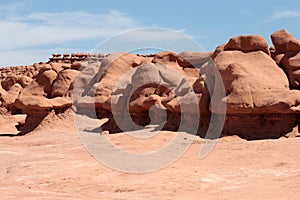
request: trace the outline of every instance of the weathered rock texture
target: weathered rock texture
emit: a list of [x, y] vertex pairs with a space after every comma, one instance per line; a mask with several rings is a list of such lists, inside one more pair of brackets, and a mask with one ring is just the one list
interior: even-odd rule
[[29, 66], [4, 68], [0, 70], [0, 101], [2, 106], [12, 113], [28, 114], [22, 134], [32, 130], [50, 113], [60, 115], [70, 109], [73, 104], [77, 113], [109, 119], [101, 126], [102, 130], [113, 132], [133, 130], [152, 124], [159, 125], [168, 130], [177, 130], [191, 132], [196, 131], [200, 136], [205, 137], [209, 126], [222, 126], [221, 119], [225, 119], [222, 135], [238, 135], [243, 138], [250, 139], [277, 138], [298, 133], [297, 128], [299, 123], [300, 103], [300, 42], [285, 30], [280, 30], [271, 35], [274, 47], [268, 48], [268, 44], [263, 37], [256, 35], [235, 36], [226, 43], [217, 47], [214, 53], [196, 52], [183, 52], [179, 54], [171, 52], [161, 52], [151, 55], [138, 55], [127, 53], [114, 53], [109, 55], [80, 53], [74, 54], [53, 54], [48, 63], [40, 63]]
[[300, 87], [300, 41], [295, 39], [293, 36], [284, 29], [274, 32], [271, 36], [271, 38], [274, 46], [271, 48], [272, 52], [272, 57], [280, 67], [282, 67], [286, 73], [289, 79], [291, 88], [299, 89]]

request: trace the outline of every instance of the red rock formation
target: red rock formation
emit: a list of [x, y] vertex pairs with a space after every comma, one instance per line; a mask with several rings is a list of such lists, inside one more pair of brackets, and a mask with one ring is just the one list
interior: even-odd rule
[[[300, 100], [300, 91], [295, 89], [299, 88], [300, 77], [300, 44], [288, 32], [282, 30], [276, 32], [271, 36], [274, 46], [269, 50], [268, 45], [264, 38], [256, 35], [240, 36], [233, 37], [225, 44], [218, 46], [214, 53], [192, 52], [183, 52], [179, 54], [171, 52], [160, 52], [154, 55], [138, 55], [126, 53], [114, 53], [109, 55], [80, 53], [72, 54], [54, 54], [48, 63], [40, 63], [30, 66], [5, 68], [0, 70], [0, 107], [4, 107], [13, 113], [24, 113], [28, 115], [25, 125], [27, 131], [31, 130], [36, 126], [50, 113], [65, 113], [73, 104], [79, 113], [95, 112], [98, 118], [109, 118], [108, 122], [103, 125], [101, 129], [113, 132], [134, 129], [150, 124], [165, 122], [164, 129], [175, 130], [182, 124], [189, 124], [190, 129], [197, 128], [200, 135], [204, 137], [210, 122], [214, 125], [219, 119], [226, 117], [222, 135], [238, 135], [247, 139], [277, 138], [286, 135], [294, 129], [299, 124]], [[215, 73], [214, 63], [220, 74], [221, 78]], [[219, 93], [224, 83], [225, 93]], [[134, 122], [122, 121], [117, 121], [130, 118]], [[227, 109], [225, 114], [221, 105], [226, 105]]]
[[271, 36], [271, 38], [274, 46], [272, 54], [272, 57], [277, 63], [279, 65], [285, 70], [289, 79], [290, 85], [291, 88], [295, 88], [299, 89], [300, 87], [300, 42], [293, 37], [290, 33], [289, 34], [285, 29], [274, 32]]
[[[214, 59], [217, 67], [221, 74], [223, 80], [216, 80], [223, 82], [226, 90], [226, 98], [221, 97], [220, 101], [225, 101], [227, 105], [227, 111], [226, 122], [223, 131], [223, 135], [235, 134], [248, 139], [273, 138], [277, 138], [292, 130], [298, 123], [296, 117], [300, 110], [300, 91], [296, 90], [290, 90], [288, 80], [283, 70], [279, 68], [275, 61], [261, 49], [258, 48], [251, 51], [245, 50], [250, 48], [248, 43], [240, 43], [246, 46], [239, 45], [240, 52], [235, 48], [225, 48], [229, 44], [225, 44], [224, 51], [218, 50]], [[283, 122], [290, 125], [285, 126], [280, 119], [284, 116], [288, 118], [289, 123]], [[216, 107], [212, 112], [218, 112], [218, 107]], [[217, 81], [215, 87], [219, 84]], [[233, 39], [228, 42], [232, 43]]]
[[257, 35], [244, 35], [242, 36], [238, 36], [231, 38], [229, 42], [224, 46], [224, 50], [236, 50], [241, 51], [246, 53], [249, 52], [258, 51], [262, 51], [266, 53], [267, 54], [269, 54], [268, 44], [266, 40], [261, 36]]

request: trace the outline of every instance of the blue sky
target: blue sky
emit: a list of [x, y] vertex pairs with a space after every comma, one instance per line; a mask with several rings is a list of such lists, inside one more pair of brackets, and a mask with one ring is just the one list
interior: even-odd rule
[[[300, 39], [299, 21], [300, 17], [300, 1], [296, 0], [272, 1], [263, 0], [257, 1], [235, 1], [231, 0], [223, 1], [202, 1], [198, 0], [188, 1], [153, 0], [149, 1], [119, 0], [102, 1], [90, 0], [83, 1], [75, 0], [70, 1], [54, 0], [26, 0], [22, 1], [8, 0], [0, 0], [0, 52], [1, 56], [0, 66], [25, 65], [40, 61], [46, 61], [51, 54], [57, 52], [67, 53], [76, 52], [89, 52], [106, 39], [125, 31], [141, 27], [156, 27], [172, 29], [191, 37], [208, 51], [213, 51], [217, 45], [227, 42], [231, 36], [246, 34], [260, 34], [270, 41], [269, 37], [271, 33], [279, 29], [285, 28], [298, 39]], [[161, 39], [166, 41], [173, 39], [163, 34]]]

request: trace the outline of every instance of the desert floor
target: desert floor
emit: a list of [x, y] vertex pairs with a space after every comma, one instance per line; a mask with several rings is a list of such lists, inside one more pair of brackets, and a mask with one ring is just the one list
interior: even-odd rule
[[[221, 138], [211, 153], [203, 159], [198, 158], [199, 150], [204, 141], [197, 137], [184, 155], [174, 163], [160, 170], [150, 173], [134, 174], [117, 171], [103, 165], [87, 152], [74, 129], [56, 129], [39, 130], [24, 136], [14, 137], [5, 136], [8, 130], [2, 129], [0, 139], [0, 189], [1, 199], [300, 199], [300, 138], [282, 138], [275, 140], [246, 141], [236, 137]], [[125, 134], [118, 134], [105, 136], [122, 148], [132, 151], [144, 151], [154, 149], [162, 145], [177, 133], [164, 132], [151, 141], [138, 142]]]

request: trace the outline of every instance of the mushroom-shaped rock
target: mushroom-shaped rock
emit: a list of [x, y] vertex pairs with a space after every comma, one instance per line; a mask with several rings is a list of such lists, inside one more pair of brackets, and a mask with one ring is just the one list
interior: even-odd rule
[[57, 75], [57, 77], [53, 84], [52, 89], [52, 97], [61, 97], [65, 95], [68, 91], [72, 83], [77, 75], [78, 75], [79, 71], [71, 69], [67, 69], [62, 71]]
[[291, 34], [284, 29], [274, 32], [271, 36], [271, 39], [276, 51], [279, 53], [285, 53], [287, 50], [287, 44], [291, 41], [293, 40], [294, 41], [295, 39]]
[[27, 76], [23, 75], [24, 76], [19, 76], [18, 79], [18, 83], [24, 88], [30, 84], [33, 80], [33, 79]]
[[136, 88], [141, 87], [148, 84], [162, 84], [160, 76], [159, 71], [155, 64], [151, 63], [148, 64], [143, 64], [137, 68], [135, 72], [132, 77], [132, 84], [133, 88], [138, 89]]
[[22, 87], [20, 84], [17, 83], [13, 85], [7, 92], [7, 94], [4, 99], [3, 104], [3, 105], [8, 107], [12, 105], [13, 103], [14, 105], [15, 100], [18, 98], [19, 94], [23, 88]]
[[78, 70], [79, 70], [82, 65], [82, 62], [76, 61], [71, 64], [71, 69]]
[[57, 75], [55, 71], [53, 70], [46, 70], [38, 75], [29, 85], [22, 90], [19, 96], [16, 100], [15, 102], [15, 106], [25, 111], [26, 112], [30, 112], [40, 110], [46, 110], [52, 108], [52, 104], [48, 102], [48, 99], [46, 98], [51, 96], [52, 85]]
[[268, 43], [267, 42], [262, 36], [258, 35], [240, 35], [242, 36], [237, 36], [230, 39], [228, 43], [224, 46], [224, 50], [226, 51], [233, 50], [238, 50], [246, 53], [249, 52], [258, 51], [262, 51], [269, 55]]
[[167, 51], [165, 52], [159, 52], [155, 54], [153, 59], [152, 62], [155, 63], [166, 63], [171, 64], [173, 62], [177, 62], [178, 58], [178, 55], [176, 53]]
[[8, 75], [5, 79], [1, 81], [2, 88], [7, 91], [16, 83], [17, 83], [18, 79], [18, 76], [14, 74], [9, 74], [11, 75]]
[[39, 72], [40, 74], [44, 72], [45, 71], [53, 69], [51, 68], [53, 67], [49, 64], [45, 64], [40, 68]]
[[55, 72], [58, 73], [64, 69], [62, 65], [66, 65], [68, 64], [59, 63], [55, 63], [51, 62], [50, 65]]
[[284, 55], [281, 61], [281, 63], [285, 70], [289, 79], [291, 88], [300, 88], [300, 51], [298, 52], [289, 52]]
[[45, 71], [39, 74], [36, 78], [36, 80], [39, 84], [41, 86], [44, 88], [44, 92], [46, 93], [46, 96], [51, 96], [52, 86], [53, 83], [57, 76], [57, 73], [53, 70], [48, 70], [46, 71]]
[[191, 66], [197, 68], [201, 67], [202, 65], [210, 60], [211, 60], [212, 53], [204, 52], [181, 52], [178, 56], [178, 64], [182, 67], [189, 67]]
[[[300, 97], [298, 92], [289, 90], [287, 78], [284, 73], [269, 56], [259, 51], [257, 52], [245, 53], [237, 51], [224, 51], [217, 55], [215, 62], [221, 74], [222, 80], [216, 79], [214, 93], [216, 93], [218, 85], [223, 81], [226, 92], [226, 96], [220, 97], [219, 101], [226, 101], [227, 107], [227, 113], [231, 114], [244, 113], [267, 113], [266, 107], [274, 113], [288, 112], [292, 113], [295, 111], [291, 108], [299, 105], [300, 101]], [[218, 107], [214, 107], [212, 111], [218, 113]], [[286, 99], [287, 95], [292, 99]], [[262, 98], [266, 101], [261, 101]]]

